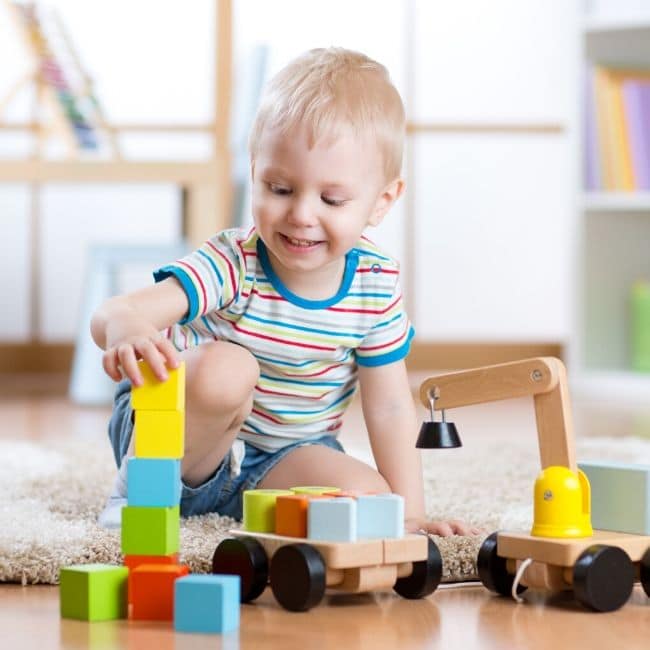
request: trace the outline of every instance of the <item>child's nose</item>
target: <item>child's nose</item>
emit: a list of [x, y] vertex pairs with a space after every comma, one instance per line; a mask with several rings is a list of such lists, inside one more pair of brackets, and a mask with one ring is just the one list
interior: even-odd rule
[[292, 203], [289, 212], [288, 219], [293, 225], [308, 226], [315, 225], [317, 221], [314, 207], [308, 199], [304, 198], [296, 198]]

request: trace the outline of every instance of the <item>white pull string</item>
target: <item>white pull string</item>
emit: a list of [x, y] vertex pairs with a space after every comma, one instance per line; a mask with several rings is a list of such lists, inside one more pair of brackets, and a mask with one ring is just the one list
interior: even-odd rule
[[518, 569], [515, 576], [512, 586], [511, 593], [513, 599], [518, 603], [523, 603], [524, 599], [517, 594], [517, 589], [525, 571], [528, 567], [533, 561], [532, 558], [526, 558], [521, 564]]

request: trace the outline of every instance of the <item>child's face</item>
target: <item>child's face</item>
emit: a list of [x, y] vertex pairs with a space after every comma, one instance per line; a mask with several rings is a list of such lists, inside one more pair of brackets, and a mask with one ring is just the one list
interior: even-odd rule
[[269, 252], [275, 271], [286, 280], [293, 275], [331, 269], [333, 273], [340, 272], [342, 258], [355, 245], [366, 226], [378, 224], [402, 190], [401, 179], [386, 184], [383, 172], [383, 158], [377, 146], [370, 138], [352, 135], [320, 140], [310, 150], [306, 133], [300, 129], [284, 135], [277, 129], [267, 129], [262, 136], [252, 167], [253, 187], [252, 211], [256, 227]]

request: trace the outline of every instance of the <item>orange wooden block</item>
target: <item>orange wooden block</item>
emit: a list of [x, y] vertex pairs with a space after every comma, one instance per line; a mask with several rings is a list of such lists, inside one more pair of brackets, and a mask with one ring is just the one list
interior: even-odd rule
[[308, 504], [311, 499], [326, 498], [322, 495], [312, 494], [297, 494], [293, 495], [281, 495], [276, 498], [275, 521], [275, 534], [292, 537], [307, 538], [307, 524]]
[[142, 564], [135, 568], [129, 575], [133, 605], [131, 613], [131, 618], [139, 620], [173, 620], [174, 604], [174, 582], [178, 578], [189, 574], [189, 569], [186, 565], [156, 564]]
[[[174, 565], [178, 564], [178, 553], [174, 553], [172, 554], [159, 556], [141, 555], [128, 555], [124, 556], [123, 565], [129, 569], [129, 575], [137, 567], [143, 564], [153, 564]], [[131, 585], [132, 581], [128, 580], [128, 594], [127, 599], [129, 604], [132, 604]]]

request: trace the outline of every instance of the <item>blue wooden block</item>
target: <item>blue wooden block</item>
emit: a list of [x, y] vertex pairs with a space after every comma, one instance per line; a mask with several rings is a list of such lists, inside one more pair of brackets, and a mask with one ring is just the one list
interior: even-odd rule
[[240, 617], [240, 577], [236, 575], [192, 575], [176, 579], [174, 586], [174, 627], [176, 631], [225, 634], [239, 627]]
[[592, 528], [617, 532], [650, 535], [650, 465], [634, 465], [620, 462], [600, 461], [579, 462], [579, 468], [587, 475], [591, 488]]
[[308, 538], [319, 540], [345, 542], [357, 540], [357, 504], [355, 499], [344, 497], [337, 497], [329, 499], [311, 499], [308, 508]]
[[138, 458], [134, 457], [128, 460], [127, 477], [127, 491], [128, 505], [133, 506], [158, 507], [168, 507], [180, 505], [181, 491], [180, 461], [176, 459], [160, 459]]
[[359, 539], [392, 538], [399, 538], [404, 536], [404, 500], [401, 495], [393, 494], [382, 494], [380, 495], [360, 495], [357, 499], [357, 530]]

